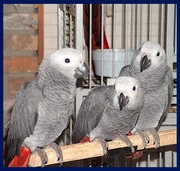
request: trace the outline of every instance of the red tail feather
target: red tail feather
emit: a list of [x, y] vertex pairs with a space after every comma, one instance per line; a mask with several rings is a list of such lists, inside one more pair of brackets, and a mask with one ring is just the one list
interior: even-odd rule
[[28, 161], [31, 153], [29, 149], [26, 147], [21, 147], [20, 154], [15, 156], [11, 162], [9, 163], [8, 167], [27, 167], [28, 165]]
[[90, 140], [88, 136], [84, 136], [80, 141], [79, 143], [87, 142], [91, 141]]

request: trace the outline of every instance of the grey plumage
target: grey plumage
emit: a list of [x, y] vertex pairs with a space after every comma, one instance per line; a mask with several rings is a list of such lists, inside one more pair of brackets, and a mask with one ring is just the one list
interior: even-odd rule
[[24, 84], [17, 93], [15, 103], [12, 112], [7, 141], [8, 155], [6, 163], [10, 162], [16, 154], [19, 154], [21, 146], [25, 146], [29, 148], [32, 152], [38, 147], [44, 147], [56, 140], [56, 139], [68, 125], [69, 117], [73, 114], [74, 106], [74, 98], [76, 91], [76, 81], [78, 77], [86, 77], [88, 73], [87, 72], [86, 67], [84, 63], [84, 59], [81, 53], [74, 49], [69, 48], [65, 48], [57, 51], [51, 54], [44, 58], [39, 68], [39, 71], [35, 79]]
[[[111, 140], [115, 138], [118, 138], [126, 136], [126, 133], [133, 129], [136, 123], [137, 119], [139, 115], [139, 111], [143, 104], [144, 96], [144, 92], [141, 87], [140, 83], [135, 79], [131, 77], [120, 77], [116, 79], [115, 88], [112, 86], [101, 86], [93, 88], [83, 101], [78, 114], [74, 129], [73, 138], [73, 142], [79, 142], [80, 139], [87, 134], [89, 135], [91, 141], [97, 137], [101, 137], [106, 140]], [[124, 94], [123, 101], [121, 98], [120, 94]], [[120, 111], [120, 103], [123, 103], [122, 108]]]
[[157, 43], [151, 41], [147, 41], [142, 44], [139, 49], [137, 53], [132, 60], [130, 65], [123, 67], [120, 73], [120, 76], [128, 75], [137, 78], [141, 83], [142, 87], [145, 91], [145, 101], [135, 128], [133, 131], [134, 133], [136, 130], [145, 131], [145, 132], [149, 131], [153, 133], [155, 143], [157, 148], [159, 145], [159, 138], [156, 131], [159, 128], [166, 116], [170, 107], [173, 93], [173, 79], [172, 72], [170, 68], [166, 63], [167, 60], [164, 49]]

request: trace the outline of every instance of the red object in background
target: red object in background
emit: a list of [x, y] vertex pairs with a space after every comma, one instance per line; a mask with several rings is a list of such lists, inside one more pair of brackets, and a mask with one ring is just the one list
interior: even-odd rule
[[15, 156], [9, 164], [8, 167], [28, 167], [28, 161], [31, 153], [29, 149], [28, 148], [23, 146], [22, 148], [21, 146], [20, 153], [20, 154]]
[[109, 47], [106, 35], [105, 30], [104, 31], [104, 49], [109, 49]]
[[[92, 38], [92, 51], [97, 49], [101, 49], [101, 29], [101, 4], [93, 4], [92, 7], [92, 36], [91, 34]], [[83, 16], [84, 30], [85, 42], [87, 47], [89, 48], [89, 31], [90, 26], [89, 22], [90, 20], [89, 15], [90, 7], [89, 9], [89, 4], [84, 4], [83, 7]], [[104, 36], [103, 47], [105, 49], [109, 49], [109, 45], [107, 40], [105, 31], [103, 25], [103, 38]], [[95, 71], [94, 64], [93, 60], [92, 62], [92, 67], [94, 72]]]
[[[93, 4], [92, 7], [92, 50], [99, 49], [101, 49], [101, 4]], [[89, 9], [89, 4], [84, 4], [83, 7], [83, 15], [84, 31], [85, 41], [88, 48], [89, 48], [89, 32], [90, 28], [89, 19], [89, 13], [90, 7]], [[105, 49], [109, 49], [109, 46], [107, 41], [106, 34], [104, 29], [103, 27], [104, 32], [103, 34], [104, 38], [103, 47]]]

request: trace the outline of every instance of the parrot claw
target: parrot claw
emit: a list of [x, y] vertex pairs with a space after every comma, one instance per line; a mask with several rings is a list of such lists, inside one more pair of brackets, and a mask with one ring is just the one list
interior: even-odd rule
[[48, 160], [47, 154], [46, 153], [44, 149], [43, 147], [43, 149], [37, 148], [33, 151], [32, 156], [34, 152], [35, 153], [38, 153], [39, 157], [40, 155], [41, 161], [41, 167], [44, 167]]
[[119, 140], [120, 140], [126, 143], [128, 147], [132, 148], [131, 149], [131, 152], [134, 153], [135, 153], [135, 149], [132, 143], [129, 139], [129, 137], [128, 139], [126, 135], [120, 135], [117, 137], [113, 138], [114, 141]]
[[144, 133], [144, 135], [146, 146], [150, 141], [150, 140], [149, 136], [148, 136], [146, 131], [142, 132]]
[[143, 142], [143, 146], [145, 149], [147, 145], [150, 141], [149, 136], [148, 136], [146, 131], [144, 131], [137, 129], [136, 132], [138, 133], [141, 138]]
[[53, 143], [52, 143], [46, 147], [46, 149], [49, 148], [51, 148], [56, 152], [57, 160], [60, 164], [60, 168], [61, 167], [63, 162], [62, 151], [59, 147], [54, 141]]
[[155, 148], [155, 149], [159, 148], [160, 144], [158, 141], [156, 141], [154, 142]]
[[137, 133], [141, 136], [144, 146], [145, 149], [146, 147], [146, 146], [150, 141], [150, 139], [148, 135], [147, 136], [147, 132], [150, 132], [152, 134], [154, 142], [153, 144], [154, 144], [156, 149], [157, 148], [160, 146], [160, 139], [158, 134], [156, 130], [154, 129], [156, 128], [151, 128], [153, 129], [144, 130], [146, 131], [138, 130], [137, 129]]
[[106, 155], [107, 154], [108, 144], [107, 143], [102, 137], [98, 136], [99, 137], [95, 137], [93, 140], [93, 143], [95, 141], [100, 143], [103, 149], [103, 154]]
[[154, 142], [153, 144], [154, 144], [156, 149], [159, 148], [160, 144], [160, 139], [158, 134], [155, 128], [150, 129], [148, 131], [152, 134]]

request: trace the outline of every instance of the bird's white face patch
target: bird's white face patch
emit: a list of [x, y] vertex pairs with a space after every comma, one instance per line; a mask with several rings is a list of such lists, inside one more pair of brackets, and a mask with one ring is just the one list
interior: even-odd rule
[[125, 96], [128, 96], [129, 98], [129, 104], [131, 105], [132, 102], [136, 100], [136, 97], [138, 93], [140, 86], [140, 84], [138, 80], [132, 77], [120, 76], [122, 77], [117, 78], [115, 85], [115, 89], [118, 97], [122, 92]]
[[137, 92], [134, 90], [138, 89], [139, 85], [139, 83], [135, 78], [131, 77], [122, 76], [118, 78], [117, 79], [115, 84], [115, 88], [118, 94], [122, 93], [120, 92], [128, 93]]
[[62, 74], [71, 79], [74, 79], [75, 77], [76, 71], [79, 70], [84, 67], [84, 58], [82, 54], [77, 50], [72, 48], [62, 48], [64, 49], [57, 50], [57, 51], [53, 53], [48, 56], [49, 60], [49, 64], [54, 71], [52, 72], [57, 74], [58, 72]]
[[74, 49], [69, 49], [69, 47], [67, 51], [67, 49], [62, 49], [52, 54], [53, 55], [52, 57], [52, 61], [55, 65], [59, 66], [58, 65], [64, 68], [70, 68], [77, 69], [75, 68], [80, 67], [82, 66], [84, 61], [83, 57], [81, 53]]
[[148, 57], [148, 60], [151, 60], [151, 64], [149, 68], [156, 68], [162, 64], [164, 61], [166, 64], [166, 59], [165, 50], [157, 43], [151, 41], [147, 41], [143, 43], [139, 49], [136, 57], [135, 57], [136, 62], [140, 65], [140, 62], [143, 57], [146, 56]]

